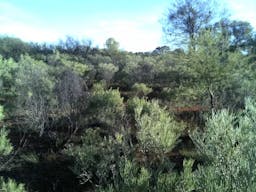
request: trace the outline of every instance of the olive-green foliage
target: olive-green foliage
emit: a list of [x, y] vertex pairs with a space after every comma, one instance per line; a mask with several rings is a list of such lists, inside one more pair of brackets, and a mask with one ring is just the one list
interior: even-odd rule
[[[24, 98], [21, 99], [26, 99], [25, 97], [31, 98], [32, 97], [45, 97], [45, 99], [50, 99], [51, 94], [50, 94], [54, 86], [53, 79], [49, 75], [49, 66], [47, 66], [44, 62], [35, 60], [28, 56], [22, 56], [20, 61], [18, 63], [18, 72], [17, 76], [16, 83], [18, 86], [17, 91], [19, 95], [19, 97], [23, 96]], [[23, 102], [23, 100], [20, 101]]]
[[0, 56], [0, 104], [4, 106], [6, 111], [7, 112], [11, 112], [11, 111], [14, 107], [15, 106], [14, 101], [17, 94], [15, 88], [15, 78], [17, 70], [18, 65], [17, 64], [14, 60], [10, 59], [7, 60]]
[[115, 192], [127, 192], [125, 191], [132, 192], [134, 191], [139, 192], [149, 192], [153, 191], [162, 192], [190, 192], [194, 191], [195, 187], [194, 176], [192, 171], [192, 167], [195, 160], [184, 160], [183, 166], [184, 170], [180, 175], [176, 172], [171, 171], [167, 172], [162, 170], [158, 176], [156, 186], [152, 186], [151, 180], [152, 174], [148, 169], [132, 161], [123, 158], [120, 164], [120, 175], [121, 181], [118, 186], [113, 184], [109, 185], [105, 188], [101, 188], [97, 191], [104, 192], [112, 191]]
[[145, 113], [149, 113], [150, 107], [150, 102], [148, 102], [145, 98], [141, 98], [141, 99], [137, 97], [136, 97], [129, 99], [127, 102], [127, 112], [132, 115], [134, 116], [135, 114], [135, 109], [138, 107], [142, 107], [143, 111], [141, 112]]
[[[182, 192], [221, 191], [254, 192], [256, 187], [255, 182], [256, 166], [255, 135], [256, 107], [254, 102], [248, 100], [244, 111], [238, 114], [222, 111], [208, 118], [203, 132], [198, 131], [190, 135], [198, 149], [189, 150], [186, 145], [177, 146], [180, 135], [184, 133], [185, 125], [177, 121], [161, 104], [180, 106], [209, 105], [212, 97], [216, 107], [237, 109], [244, 106], [244, 97], [256, 95], [254, 52], [255, 37], [251, 37], [249, 24], [233, 22], [231, 28], [217, 28], [209, 30], [198, 29], [194, 35], [190, 37], [188, 49], [171, 51], [166, 47], [157, 48], [153, 53], [133, 53], [119, 50], [118, 43], [113, 38], [107, 39], [105, 49], [91, 48], [89, 44], [85, 44], [70, 38], [56, 46], [47, 44], [37, 46], [32, 44], [29, 51], [27, 44], [13, 38], [0, 38], [0, 99], [0, 105], [3, 105], [8, 126], [15, 126], [14, 140], [17, 145], [29, 144], [16, 153], [8, 138], [8, 130], [1, 121], [0, 138], [0, 170], [5, 172], [11, 156], [22, 163], [16, 166], [30, 164], [37, 168], [46, 163], [41, 161], [48, 158], [48, 151], [58, 153], [67, 147], [64, 155], [70, 155], [73, 163], [73, 170], [82, 183], [90, 182], [99, 191]], [[204, 162], [197, 167], [193, 160], [183, 160], [183, 170], [179, 172], [174, 169], [173, 156], [177, 154], [183, 157], [196, 157], [198, 153]], [[0, 178], [0, 191], [23, 191], [24, 187], [15, 183], [7, 178]], [[54, 158], [58, 166], [66, 165], [66, 157], [59, 162], [56, 154]], [[58, 178], [52, 186], [56, 191], [63, 180]], [[161, 97], [161, 101], [149, 101], [152, 97], [157, 98]], [[224, 30], [233, 30], [231, 35], [224, 34]], [[25, 138], [19, 143], [16, 139], [20, 137]], [[35, 132], [39, 132], [41, 137], [37, 139]], [[187, 116], [186, 111], [178, 117]], [[0, 106], [0, 120], [3, 115]], [[14, 175], [17, 179], [24, 175]], [[243, 44], [250, 41], [251, 45]], [[241, 25], [236, 32], [236, 26]], [[78, 135], [84, 130], [84, 135]]]
[[4, 181], [4, 180], [1, 176], [0, 178], [0, 191], [7, 192], [26, 192], [24, 185], [25, 184], [17, 184], [14, 180], [10, 179], [6, 180], [8, 181]]
[[13, 59], [16, 61], [18, 61], [19, 60], [21, 55], [24, 54], [28, 53], [29, 49], [29, 45], [21, 40], [17, 38], [1, 36], [0, 39], [0, 55], [1, 55], [6, 59], [12, 58]]
[[16, 115], [24, 115], [24, 122], [27, 130], [32, 130], [38, 132], [43, 133], [47, 119], [47, 115], [50, 109], [50, 107], [54, 107], [54, 99], [53, 92], [54, 84], [53, 77], [49, 75], [49, 68], [46, 64], [41, 61], [35, 60], [28, 56], [22, 56], [18, 64], [18, 70], [16, 80], [16, 87], [17, 99], [16, 103], [17, 107]]
[[[118, 185], [112, 185], [114, 184], [109, 185], [105, 188], [100, 189], [99, 191], [102, 192], [112, 191], [119, 192], [134, 192], [132, 191], [141, 192], [145, 192], [154, 191], [150, 183], [151, 174], [149, 170], [133, 161], [128, 160], [126, 159], [122, 159], [121, 163], [119, 164], [120, 168], [120, 177], [121, 183], [120, 181]], [[178, 180], [178, 175], [174, 173], [163, 173], [159, 175], [157, 182], [157, 191], [162, 192], [168, 192], [173, 191], [177, 188]]]
[[115, 192], [115, 190], [113, 186], [114, 185], [110, 185], [106, 187], [107, 188], [102, 187], [97, 190], [97, 192]]
[[155, 72], [157, 71], [156, 62], [154, 58], [152, 57], [145, 57], [141, 59], [142, 60], [138, 62], [134, 75], [136, 76], [137, 82], [149, 83], [153, 81], [154, 80]]
[[185, 66], [180, 69], [190, 78], [182, 80], [177, 92], [177, 99], [186, 103], [198, 100], [197, 101], [206, 105], [210, 105], [210, 96], [210, 92], [214, 100], [214, 105], [220, 107], [235, 107], [231, 105], [241, 106], [241, 101], [243, 101], [245, 96], [249, 90], [243, 89], [244, 85], [247, 81], [243, 80], [251, 80], [249, 71], [250, 65], [248, 65], [248, 58], [239, 51], [233, 52], [229, 52], [229, 42], [227, 38], [221, 34], [206, 30], [201, 32], [199, 36], [196, 39], [196, 48], [191, 50], [178, 61]]
[[176, 190], [177, 185], [178, 187], [179, 175], [175, 172], [171, 173], [163, 173], [159, 174], [157, 184], [157, 191], [162, 192], [171, 192], [169, 191], [175, 192]]
[[154, 76], [158, 69], [157, 63], [154, 57], [149, 56], [137, 55], [131, 55], [131, 54], [126, 56], [126, 60], [125, 64], [122, 68], [121, 72], [123, 77], [122, 80], [122, 82], [126, 83], [127, 85], [131, 85], [137, 82], [140, 83], [150, 83], [154, 81]]
[[61, 59], [61, 63], [63, 63], [63, 65], [67, 68], [71, 69], [73, 71], [77, 74], [83, 77], [84, 76], [89, 73], [90, 69], [90, 67], [88, 65], [80, 63], [75, 61], [71, 61], [67, 59]]
[[8, 136], [8, 132], [5, 130], [7, 129], [1, 128], [0, 133], [0, 154], [3, 155], [7, 155], [11, 153], [9, 152], [11, 152], [13, 148], [10, 143], [10, 140], [6, 137]]
[[106, 82], [110, 82], [114, 75], [118, 70], [118, 67], [111, 63], [100, 63], [98, 66], [97, 70], [100, 80], [105, 80]]
[[188, 66], [197, 79], [200, 79], [208, 88], [212, 83], [214, 87], [219, 83], [227, 83], [225, 82], [233, 72], [234, 68], [235, 67], [240, 64], [240, 61], [233, 60], [234, 55], [228, 52], [227, 51], [228, 45], [228, 41], [224, 37], [219, 34], [215, 34], [210, 31], [203, 31], [197, 39], [197, 49], [192, 51], [188, 55], [189, 59], [191, 63], [191, 66]]
[[91, 182], [93, 181], [101, 185], [108, 184], [111, 180], [110, 181], [111, 168], [114, 164], [114, 143], [113, 139], [105, 137], [101, 137], [99, 129], [87, 129], [85, 133], [82, 137], [82, 146], [71, 146], [67, 149], [66, 154], [73, 156], [74, 160], [74, 165], [73, 170], [80, 178], [82, 183]]
[[[156, 191], [163, 192], [190, 192], [194, 191], [195, 188], [194, 175], [192, 171], [192, 167], [194, 163], [194, 160], [190, 159], [184, 159], [183, 162], [183, 171], [179, 174], [176, 172], [172, 170], [171, 170], [168, 172], [161, 170], [160, 174], [158, 176], [157, 182], [157, 186]], [[147, 191], [153, 191], [151, 186]]]
[[[0, 131], [0, 154], [1, 156], [5, 156], [11, 153], [11, 152], [13, 148], [11, 144], [9, 139], [7, 138], [8, 134], [7, 130], [3, 128], [1, 128]], [[4, 107], [0, 106], [0, 123], [4, 117], [3, 112], [3, 108]]]
[[93, 54], [88, 56], [88, 59], [91, 64], [95, 66], [99, 64], [100, 63], [112, 63], [112, 60], [110, 56], [106, 55], [103, 54], [105, 53], [101, 50], [97, 50], [98, 52], [98, 54]]
[[[3, 157], [8, 155], [12, 152], [13, 148], [7, 136], [8, 136], [8, 132], [3, 128], [1, 128], [0, 133], [0, 170], [4, 169], [6, 165], [4, 161], [2, 161], [2, 159]], [[18, 184], [14, 181], [10, 179], [9, 178], [7, 182], [1, 177], [0, 178], [0, 191], [13, 192], [25, 192], [25, 189], [23, 184]], [[4, 116], [3, 113], [3, 109], [1, 105], [0, 107], [0, 123]]]
[[135, 96], [139, 96], [140, 97], [148, 95], [151, 91], [152, 93], [152, 88], [148, 87], [147, 86], [146, 84], [142, 83], [135, 83], [132, 87], [132, 91], [133, 91]]
[[135, 72], [136, 68], [137, 67], [139, 62], [142, 60], [141, 56], [137, 55], [127, 55], [126, 58], [126, 62], [127, 60], [125, 67], [124, 65], [123, 71], [128, 75], [132, 73], [133, 72]]
[[89, 99], [88, 106], [88, 115], [89, 123], [93, 123], [104, 124], [108, 126], [115, 127], [116, 123], [117, 122], [121, 120], [124, 114], [124, 108], [123, 99], [121, 96], [119, 91], [114, 89], [105, 90], [101, 84], [95, 84], [93, 88], [92, 93]]
[[169, 113], [165, 108], [162, 108], [156, 100], [151, 101], [147, 101], [146, 99], [135, 97], [136, 98], [129, 99], [127, 103], [127, 112], [135, 119], [137, 130], [137, 136], [143, 147], [147, 148], [147, 149], [160, 152], [161, 151], [166, 152], [171, 151], [177, 142], [178, 139], [185, 127], [184, 123], [177, 122]]
[[117, 52], [119, 48], [119, 43], [113, 38], [108, 38], [105, 43], [105, 45], [108, 51], [110, 51], [110, 53]]
[[58, 51], [53, 51], [55, 52], [51, 55], [47, 56], [47, 64], [48, 64], [55, 67], [54, 68], [50, 68], [51, 72], [53, 75], [58, 76], [59, 73], [61, 73], [66, 70], [69, 70], [73, 72], [82, 77], [85, 77], [91, 70], [91, 66], [88, 65], [84, 63], [79, 62], [75, 56], [75, 58], [67, 54], [62, 54]]
[[195, 189], [195, 181], [194, 176], [192, 171], [192, 167], [194, 163], [194, 160], [190, 159], [189, 160], [185, 159], [183, 161], [183, 172], [182, 172], [178, 181], [178, 186], [176, 186], [176, 191], [179, 192], [193, 192]]
[[2, 121], [4, 119], [3, 108], [4, 107], [0, 106], [0, 121]]
[[175, 145], [181, 133], [185, 128], [183, 124], [176, 121], [170, 115], [165, 109], [160, 107], [157, 101], [151, 101], [150, 104], [148, 113], [143, 113], [143, 105], [137, 106], [135, 109], [135, 118], [138, 129], [138, 133], [137, 134], [140, 141], [143, 147], [152, 150], [158, 150], [166, 152], [171, 151]]
[[120, 173], [120, 174], [122, 182], [121, 187], [120, 185], [119, 190], [124, 192], [126, 191], [130, 192], [135, 191], [146, 191], [149, 187], [150, 172], [145, 168], [140, 166], [136, 165], [137, 164], [126, 159], [125, 158], [121, 164]]
[[254, 176], [256, 175], [255, 156], [256, 152], [254, 148], [256, 139], [255, 137], [256, 103], [253, 101], [247, 99], [245, 110], [240, 114], [236, 115], [224, 110], [212, 115], [212, 117], [208, 118], [205, 131], [203, 132], [198, 131], [192, 134], [192, 137], [198, 149], [207, 159], [207, 164], [204, 166], [200, 166], [195, 173], [196, 183], [196, 191], [201, 191], [205, 192], [212, 191], [228, 192], [229, 191], [250, 192], [255, 191], [256, 181]]

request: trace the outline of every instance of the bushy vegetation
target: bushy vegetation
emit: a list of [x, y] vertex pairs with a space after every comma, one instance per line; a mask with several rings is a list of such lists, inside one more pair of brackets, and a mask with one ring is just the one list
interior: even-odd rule
[[[9, 164], [9, 160], [11, 157], [9, 156], [13, 150], [13, 146], [11, 144], [9, 139], [8, 138], [8, 134], [7, 130], [3, 127], [1, 127], [0, 134], [0, 169], [1, 171], [8, 168]], [[1, 191], [12, 192], [25, 192], [25, 189], [23, 184], [17, 184], [14, 180], [10, 179], [6, 180], [2, 177], [0, 177], [0, 189]], [[0, 123], [4, 117], [3, 112], [3, 108], [4, 107], [0, 106]]]
[[0, 191], [53, 191], [146, 192], [150, 191], [155, 192], [254, 192], [256, 185], [255, 147], [256, 137], [256, 83], [255, 59], [256, 35], [249, 23], [238, 21], [232, 21], [225, 18], [215, 17], [213, 8], [203, 0], [177, 1], [169, 11], [167, 20], [164, 24], [166, 35], [181, 35], [175, 44], [178, 48], [174, 50], [166, 46], [157, 48], [151, 52], [132, 53], [119, 49], [119, 43], [112, 38], [107, 39], [104, 49], [91, 47], [91, 43], [68, 37], [55, 45], [27, 43], [15, 38], [0, 36], [0, 106], [0, 153]]

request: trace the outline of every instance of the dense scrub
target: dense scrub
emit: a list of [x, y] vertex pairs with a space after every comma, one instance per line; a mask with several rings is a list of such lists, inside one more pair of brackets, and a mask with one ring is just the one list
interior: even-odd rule
[[167, 47], [158, 47], [153, 52], [133, 53], [119, 50], [117, 42], [113, 38], [107, 39], [105, 49], [94, 48], [88, 43], [79, 41], [70, 37], [56, 45], [27, 43], [15, 38], [0, 37], [0, 124], [1, 128], [0, 133], [0, 189], [4, 191], [88, 191], [111, 192], [117, 191], [204, 192], [255, 191], [255, 141], [256, 101], [255, 36], [249, 24], [237, 21], [222, 21], [204, 27], [190, 37], [185, 47], [173, 50]]

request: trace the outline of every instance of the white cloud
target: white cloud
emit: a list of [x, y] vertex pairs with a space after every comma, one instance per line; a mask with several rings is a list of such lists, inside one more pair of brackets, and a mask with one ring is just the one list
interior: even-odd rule
[[[86, 38], [91, 39], [96, 46], [103, 47], [107, 38], [112, 37], [116, 39], [120, 44], [120, 48], [130, 51], [150, 51], [163, 44], [161, 41], [163, 32], [159, 21], [163, 16], [164, 7], [168, 5], [159, 5], [159, 7], [154, 7], [149, 13], [141, 12], [141, 15], [131, 15], [128, 19], [127, 16], [123, 18], [119, 17], [113, 18], [97, 18], [85, 19], [82, 24], [80, 17], [80, 22], [66, 23], [61, 23], [49, 25], [51, 23], [44, 20], [46, 18], [42, 18], [19, 8], [7, 1], [0, 1], [0, 21], [1, 25], [0, 30], [0, 34], [6, 34], [21, 38], [26, 41], [46, 42], [54, 42], [66, 35], [70, 35], [75, 36], [81, 39]], [[243, 0], [243, 4], [240, 0], [226, 0], [232, 11], [232, 18], [242, 20], [249, 21], [256, 29], [256, 15], [254, 10], [256, 6], [255, 0]]]
[[85, 39], [83, 38], [91, 39], [94, 46], [104, 47], [104, 43], [108, 38], [112, 37], [119, 42], [120, 48], [129, 51], [151, 51], [162, 44], [161, 42], [162, 32], [161, 25], [159, 21], [159, 16], [151, 13], [146, 14], [142, 12], [142, 15], [133, 15], [129, 18], [116, 17], [110, 18], [95, 17], [93, 18], [83, 20], [83, 23], [78, 23], [66, 24], [66, 26], [62, 26], [62, 31], [64, 31], [61, 36], [68, 35], [77, 37], [80, 39]]
[[57, 40], [61, 34], [57, 32], [48, 28], [44, 28], [44, 27], [38, 18], [9, 3], [5, 2], [0, 2], [0, 21], [1, 25], [0, 32], [2, 34], [13, 36], [20, 38], [26, 41], [34, 41], [39, 42], [48, 41], [52, 42]]
[[26, 41], [45, 42], [47, 41], [52, 42], [56, 41], [59, 37], [59, 34], [56, 32], [52, 32], [48, 30], [43, 30], [36, 27], [31, 26], [23, 23], [17, 23], [13, 22], [4, 24], [1, 25], [2, 29], [0, 30], [1, 34], [4, 34], [13, 36], [18, 37]]
[[230, 7], [232, 11], [232, 15], [231, 15], [233, 19], [241, 20], [245, 21], [250, 22], [253, 27], [256, 28], [256, 14], [255, 10], [256, 6], [256, 1], [254, 0], [242, 0], [244, 1], [238, 0], [227, 0], [227, 2]]
[[93, 41], [101, 47], [103, 46], [107, 38], [112, 37], [116, 39], [120, 43], [120, 47], [126, 50], [131, 51], [149, 51], [154, 49], [161, 44], [160, 40], [162, 33], [161, 28], [158, 22], [144, 21], [139, 21], [117, 20], [111, 21], [102, 21], [93, 25], [89, 27], [89, 30], [84, 31], [83, 35], [84, 34], [93, 39]]
[[159, 17], [157, 15], [152, 17], [153, 13], [143, 14], [143, 16], [137, 16], [136, 20], [135, 18], [126, 19], [116, 18], [105, 20], [95, 18], [92, 22], [84, 21], [87, 25], [83, 25], [80, 23], [76, 23], [52, 26], [44, 25], [41, 19], [9, 3], [4, 3], [0, 2], [0, 21], [1, 25], [0, 32], [2, 34], [6, 34], [21, 38], [26, 41], [46, 42], [54, 42], [68, 34], [80, 38], [88, 38], [92, 40], [94, 44], [103, 47], [107, 38], [112, 37], [116, 39], [120, 44], [121, 49], [129, 51], [151, 51], [161, 44], [160, 40], [162, 35], [161, 27], [158, 21]]

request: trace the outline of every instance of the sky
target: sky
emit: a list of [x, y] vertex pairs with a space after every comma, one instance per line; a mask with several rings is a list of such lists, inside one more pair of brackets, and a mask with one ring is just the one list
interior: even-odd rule
[[[92, 40], [93, 46], [104, 47], [105, 40], [111, 37], [118, 41], [121, 49], [134, 52], [139, 51], [151, 51], [160, 46], [167, 45], [163, 34], [161, 21], [164, 17], [172, 0], [0, 0], [0, 34], [20, 38], [25, 41], [42, 42], [46, 42], [55, 43], [69, 35], [82, 40]], [[231, 19], [237, 19], [250, 22], [256, 29], [256, 0], [225, 0], [226, 7], [230, 10]]]

